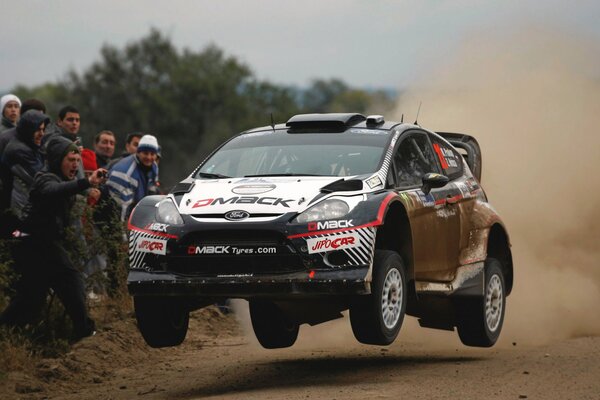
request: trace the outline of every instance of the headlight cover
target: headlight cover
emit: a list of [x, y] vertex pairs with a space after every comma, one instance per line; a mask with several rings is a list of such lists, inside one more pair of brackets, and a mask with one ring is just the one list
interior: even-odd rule
[[337, 219], [349, 213], [350, 208], [346, 202], [338, 199], [329, 199], [319, 203], [303, 212], [295, 218], [294, 222], [301, 223], [305, 223], [322, 220]]
[[157, 207], [156, 212], [156, 222], [163, 223], [173, 225], [183, 225], [183, 220], [172, 200], [166, 199], [160, 202]]

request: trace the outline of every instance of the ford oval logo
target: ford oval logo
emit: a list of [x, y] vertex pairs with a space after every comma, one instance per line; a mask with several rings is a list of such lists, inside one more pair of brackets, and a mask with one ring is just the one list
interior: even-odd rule
[[239, 221], [247, 218], [251, 215], [247, 212], [242, 210], [232, 210], [234, 211], [227, 212], [224, 216], [224, 218], [230, 221]]

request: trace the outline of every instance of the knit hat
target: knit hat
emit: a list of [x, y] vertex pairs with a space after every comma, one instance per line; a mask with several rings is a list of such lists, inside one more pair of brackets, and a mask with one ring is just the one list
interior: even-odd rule
[[137, 152], [147, 151], [157, 153], [159, 148], [158, 142], [155, 136], [151, 135], [144, 135], [140, 140], [137, 150]]
[[94, 171], [98, 168], [97, 164], [96, 155], [92, 150], [84, 148], [81, 152], [81, 156], [82, 160], [83, 168], [86, 171]]
[[2, 96], [0, 99], [0, 112], [3, 113], [4, 109], [8, 102], [12, 101], [16, 101], [19, 105], [20, 108], [21, 106], [21, 102], [19, 98], [13, 94], [9, 94]]

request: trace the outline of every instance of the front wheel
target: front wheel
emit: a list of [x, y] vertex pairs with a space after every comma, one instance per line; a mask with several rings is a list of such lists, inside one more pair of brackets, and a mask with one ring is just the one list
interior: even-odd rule
[[505, 294], [506, 296], [504, 278], [500, 262], [496, 259], [492, 258], [488, 258], [485, 263], [485, 268], [484, 295], [480, 297], [467, 298], [459, 299], [457, 303], [457, 328], [460, 339], [462, 343], [468, 346], [479, 347], [490, 347], [494, 345], [500, 334], [503, 324], [506, 303]]
[[189, 322], [189, 311], [179, 299], [166, 297], [155, 297], [135, 296], [134, 301], [135, 313], [138, 327], [144, 339], [149, 346], [155, 348], [169, 347], [176, 346], [182, 343], [187, 333]]
[[396, 252], [385, 250], [376, 250], [373, 264], [372, 291], [370, 295], [356, 297], [350, 306], [350, 319], [353, 332], [357, 340], [361, 343], [379, 345], [389, 345], [394, 341], [398, 334], [404, 318], [407, 299], [406, 278], [404, 266], [401, 258]]

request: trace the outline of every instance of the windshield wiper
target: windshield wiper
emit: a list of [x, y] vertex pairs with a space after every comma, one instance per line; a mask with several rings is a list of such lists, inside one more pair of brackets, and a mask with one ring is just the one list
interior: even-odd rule
[[279, 173], [275, 174], [267, 174], [247, 175], [243, 176], [246, 177], [268, 177], [287, 176], [321, 176], [323, 175], [314, 174], [310, 174], [292, 173]]
[[231, 177], [219, 174], [211, 173], [199, 172], [198, 175], [199, 176], [203, 178], [214, 179], [220, 179], [231, 178]]

